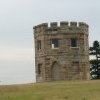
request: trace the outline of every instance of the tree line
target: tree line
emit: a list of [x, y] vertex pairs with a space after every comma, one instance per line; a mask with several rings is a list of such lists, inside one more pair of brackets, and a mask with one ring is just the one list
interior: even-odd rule
[[92, 47], [89, 48], [90, 62], [90, 71], [91, 79], [100, 79], [100, 43], [96, 40], [95, 42], [94, 40]]

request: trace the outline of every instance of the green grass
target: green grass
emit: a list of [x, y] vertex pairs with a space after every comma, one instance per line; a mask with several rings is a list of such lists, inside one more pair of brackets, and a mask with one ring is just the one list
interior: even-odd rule
[[40, 83], [34, 84], [18, 85], [2, 86], [0, 86], [0, 100], [100, 100], [100, 80], [92, 80], [90, 81], [62, 81], [52, 82]]

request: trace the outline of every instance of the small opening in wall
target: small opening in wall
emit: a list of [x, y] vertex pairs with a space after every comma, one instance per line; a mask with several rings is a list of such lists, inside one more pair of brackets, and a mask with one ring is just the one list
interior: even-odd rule
[[57, 39], [52, 39], [51, 41], [51, 45], [52, 49], [60, 47], [59, 46], [59, 40]]
[[42, 64], [38, 64], [38, 74], [40, 75], [41, 74], [41, 70]]
[[71, 47], [77, 47], [77, 38], [71, 38]]
[[41, 40], [38, 40], [37, 43], [37, 49], [40, 50], [41, 48]]

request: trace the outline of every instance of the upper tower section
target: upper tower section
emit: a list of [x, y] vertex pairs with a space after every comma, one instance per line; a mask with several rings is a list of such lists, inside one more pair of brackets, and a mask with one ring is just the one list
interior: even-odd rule
[[51, 22], [49, 26], [48, 23], [43, 23], [33, 27], [34, 31], [34, 32], [36, 36], [40, 34], [51, 34], [52, 32], [55, 33], [83, 33], [88, 34], [88, 27], [89, 27], [86, 23], [82, 22], [70, 22], [62, 21], [59, 23], [55, 22]]

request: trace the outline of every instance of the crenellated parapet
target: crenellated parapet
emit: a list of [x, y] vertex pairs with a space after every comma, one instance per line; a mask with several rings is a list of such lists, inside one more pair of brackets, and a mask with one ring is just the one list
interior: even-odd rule
[[83, 33], [87, 33], [88, 35], [88, 27], [89, 27], [86, 23], [82, 22], [70, 22], [62, 21], [59, 23], [55, 22], [51, 22], [50, 25], [47, 23], [43, 23], [33, 27], [33, 28], [36, 34], [37, 33], [43, 32], [48, 33], [49, 30], [49, 32], [54, 30], [59, 31], [63, 33], [67, 33], [65, 32], [72, 33], [78, 33], [76, 32], [80, 33], [78, 32]]

